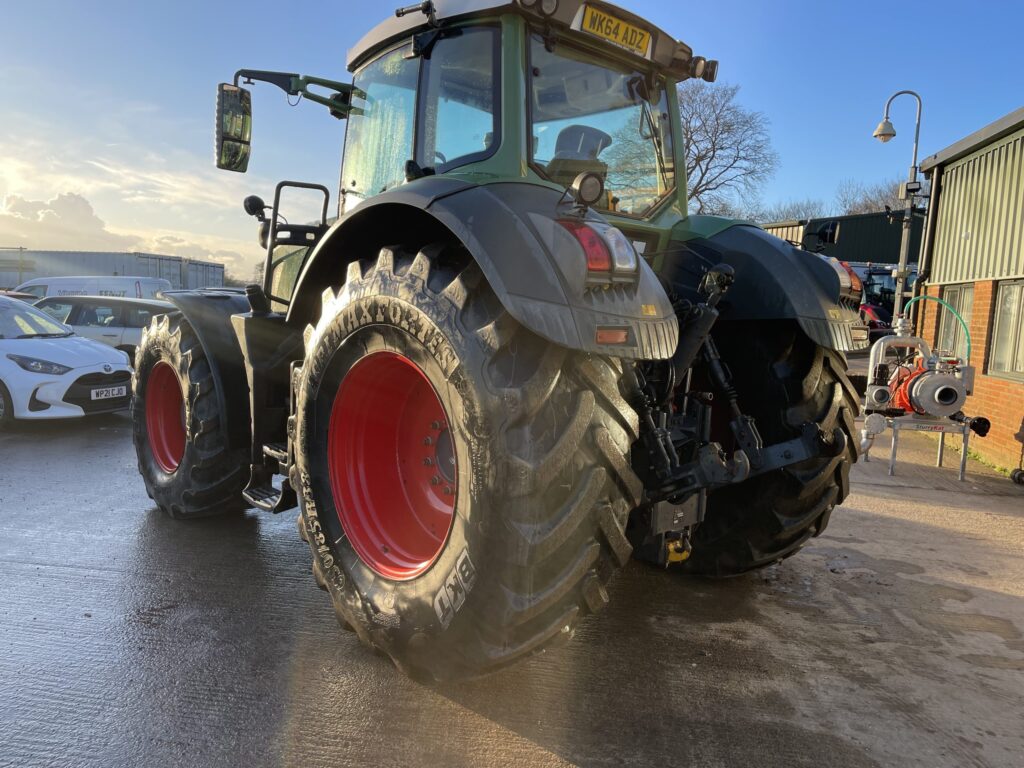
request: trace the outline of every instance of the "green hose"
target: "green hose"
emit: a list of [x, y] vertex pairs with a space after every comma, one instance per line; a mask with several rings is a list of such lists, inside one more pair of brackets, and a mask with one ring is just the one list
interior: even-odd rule
[[935, 301], [950, 311], [960, 324], [964, 331], [966, 340], [966, 356], [968, 365], [970, 363], [972, 344], [971, 337], [968, 326], [960, 314], [950, 304], [939, 298], [923, 294], [913, 298], [904, 306], [904, 313], [906, 314], [909, 307], [918, 301], [923, 300]]

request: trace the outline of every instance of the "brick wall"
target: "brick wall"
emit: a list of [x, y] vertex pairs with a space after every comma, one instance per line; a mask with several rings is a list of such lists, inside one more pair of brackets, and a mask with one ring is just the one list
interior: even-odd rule
[[[989, 353], [989, 344], [993, 327], [993, 313], [997, 283], [993, 281], [975, 282], [971, 315], [968, 320], [972, 341], [972, 363], [976, 369], [974, 393], [968, 400], [964, 410], [969, 416], [986, 416], [992, 423], [992, 428], [987, 437], [982, 438], [972, 435], [971, 447], [990, 462], [1005, 468], [1016, 468], [1021, 459], [1022, 443], [1014, 436], [1019, 432], [1024, 433], [1024, 382], [986, 375]], [[937, 340], [940, 314], [945, 310], [933, 302], [923, 302], [928, 308], [921, 318], [921, 335], [933, 346]], [[941, 287], [928, 286], [927, 295], [941, 296]]]

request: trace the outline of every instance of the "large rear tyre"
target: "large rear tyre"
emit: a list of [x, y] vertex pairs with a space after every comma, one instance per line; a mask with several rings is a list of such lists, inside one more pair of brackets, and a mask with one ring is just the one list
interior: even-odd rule
[[246, 450], [230, 448], [218, 403], [217, 382], [197, 337], [188, 321], [178, 312], [155, 317], [144, 333], [136, 354], [131, 410], [134, 442], [139, 467], [148, 495], [162, 509], [173, 518], [195, 518], [240, 511], [248, 507], [241, 495], [247, 478], [248, 464]]
[[[847, 434], [846, 452], [834, 458], [813, 459], [716, 491], [709, 496], [706, 520], [697, 528], [691, 557], [682, 565], [687, 572], [715, 576], [731, 576], [774, 563], [797, 552], [808, 539], [823, 532], [833, 509], [849, 494], [849, 470], [857, 458], [854, 419], [859, 409], [857, 396], [845, 373], [846, 367], [842, 354], [816, 345], [793, 322], [779, 321], [768, 323], [734, 323], [717, 325], [714, 336], [721, 355], [731, 369], [742, 409], [754, 417], [766, 445], [798, 437], [800, 425], [809, 420], [817, 423], [828, 435], [837, 425]], [[724, 442], [726, 430], [714, 437]]]
[[625, 459], [637, 432], [637, 417], [619, 393], [620, 366], [613, 361], [571, 352], [546, 342], [517, 324], [503, 309], [479, 271], [459, 249], [430, 246], [415, 252], [384, 248], [374, 262], [353, 262], [341, 293], [325, 292], [321, 320], [307, 332], [307, 352], [297, 390], [295, 487], [300, 490], [303, 529], [312, 549], [314, 574], [332, 598], [336, 614], [368, 645], [389, 655], [400, 668], [418, 679], [441, 680], [485, 674], [571, 637], [580, 618], [607, 604], [606, 582], [632, 553], [623, 529], [629, 510], [639, 501], [640, 485]]

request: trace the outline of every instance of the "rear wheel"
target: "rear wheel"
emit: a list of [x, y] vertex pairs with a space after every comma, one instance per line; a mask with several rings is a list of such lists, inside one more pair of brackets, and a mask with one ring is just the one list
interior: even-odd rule
[[154, 318], [137, 349], [131, 408], [134, 440], [139, 469], [149, 495], [161, 509], [176, 518], [194, 518], [242, 510], [246, 507], [241, 495], [246, 479], [248, 463], [245, 451], [230, 448], [219, 411], [217, 384], [203, 350], [191, 326], [179, 312]]
[[388, 654], [404, 671], [424, 679], [449, 679], [484, 674], [570, 637], [579, 619], [607, 604], [606, 582], [631, 554], [622, 527], [641, 490], [625, 459], [637, 430], [637, 417], [619, 394], [620, 367], [613, 361], [570, 352], [546, 342], [518, 325], [502, 308], [476, 266], [467, 263], [459, 250], [432, 246], [415, 253], [384, 248], [375, 263], [354, 263], [341, 294], [326, 292], [321, 320], [307, 335], [307, 351], [297, 395], [295, 487], [301, 490], [302, 528], [313, 552], [315, 576], [329, 591], [337, 614], [365, 643]]
[[[754, 417], [766, 445], [796, 438], [803, 422], [814, 421], [828, 434], [838, 425], [848, 437], [845, 453], [833, 458], [812, 459], [711, 493], [706, 518], [696, 531], [691, 557], [682, 565], [687, 572], [726, 577], [770, 564], [794, 554], [808, 539], [823, 532], [833, 509], [849, 494], [849, 468], [858, 460], [853, 421], [859, 410], [857, 396], [845, 373], [846, 367], [842, 354], [816, 345], [792, 322], [780, 321], [756, 324], [744, 323], [719, 324], [714, 334], [719, 351], [732, 372], [742, 410]], [[727, 427], [713, 437], [726, 444]]]

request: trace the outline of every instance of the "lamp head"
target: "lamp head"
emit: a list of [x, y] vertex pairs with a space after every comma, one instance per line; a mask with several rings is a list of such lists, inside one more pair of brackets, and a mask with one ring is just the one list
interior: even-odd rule
[[895, 137], [896, 133], [895, 129], [890, 120], [886, 116], [878, 125], [873, 134], [873, 137], [885, 143]]

